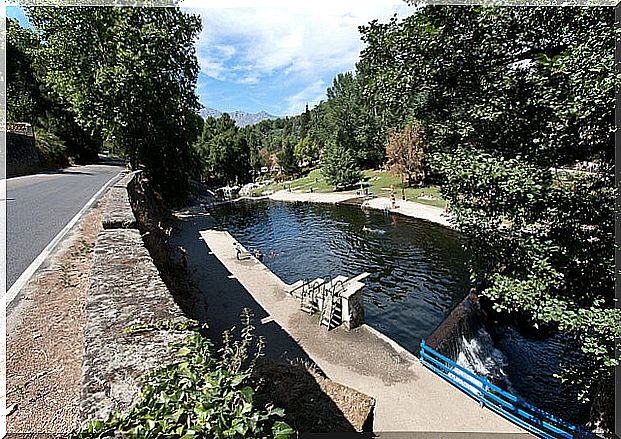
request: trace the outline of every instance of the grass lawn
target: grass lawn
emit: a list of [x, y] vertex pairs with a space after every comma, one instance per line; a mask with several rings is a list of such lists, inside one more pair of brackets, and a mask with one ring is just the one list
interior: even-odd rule
[[[405, 199], [408, 201], [420, 202], [419, 203], [443, 208], [446, 206], [446, 202], [442, 197], [439, 186], [413, 187], [409, 187], [402, 183], [401, 175], [395, 175], [389, 172], [370, 170], [364, 170], [363, 177], [368, 185], [369, 192], [377, 196], [382, 196], [386, 197], [390, 196], [390, 186], [393, 184], [397, 200], [402, 199], [403, 193], [405, 194]], [[434, 200], [427, 200], [417, 199], [422, 195], [434, 197]]]
[[[394, 175], [386, 171], [365, 170], [363, 173], [364, 188], [371, 194], [381, 197], [386, 197], [390, 196], [390, 186], [393, 185], [397, 199], [401, 200], [404, 191], [406, 200], [443, 208], [445, 207], [446, 201], [442, 198], [439, 186], [429, 186], [420, 188], [416, 187], [408, 187], [402, 183], [400, 175]], [[292, 191], [301, 191], [306, 192], [311, 190], [322, 193], [330, 192], [334, 192], [334, 186], [326, 182], [322, 174], [320, 169], [313, 170], [305, 177], [290, 181], [281, 183], [277, 183], [267, 186], [261, 188], [257, 188], [252, 191], [252, 196], [261, 196], [264, 192], [281, 190], [291, 188]], [[422, 195], [434, 197], [434, 200], [423, 200], [416, 198]], [[355, 192], [357, 189], [353, 189], [348, 192]]]

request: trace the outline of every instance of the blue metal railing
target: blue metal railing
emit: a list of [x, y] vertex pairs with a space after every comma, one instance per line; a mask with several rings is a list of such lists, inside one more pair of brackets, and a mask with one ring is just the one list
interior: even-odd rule
[[421, 363], [479, 402], [483, 406], [487, 407], [533, 434], [546, 439], [571, 438], [597, 438], [597, 436], [580, 427], [568, 423], [543, 410], [537, 408], [491, 383], [485, 378], [480, 377], [427, 346], [423, 340], [421, 344], [420, 359]]

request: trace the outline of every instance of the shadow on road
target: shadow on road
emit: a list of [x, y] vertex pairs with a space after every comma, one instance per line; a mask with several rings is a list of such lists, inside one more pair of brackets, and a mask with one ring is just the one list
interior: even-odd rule
[[37, 174], [58, 174], [77, 175], [94, 175], [93, 173], [89, 172], [80, 171], [72, 170], [65, 168], [66, 169], [61, 169], [45, 170], [37, 172]]
[[99, 156], [99, 160], [98, 164], [117, 166], [126, 166], [126, 161], [123, 159], [116, 157], [111, 157], [104, 155], [100, 154]]

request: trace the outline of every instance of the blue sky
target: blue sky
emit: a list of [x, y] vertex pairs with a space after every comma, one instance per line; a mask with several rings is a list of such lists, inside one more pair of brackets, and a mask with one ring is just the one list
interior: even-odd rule
[[[377, 0], [365, 2], [352, 0], [317, 1], [296, 3], [282, 0], [211, 0], [207, 3], [189, 0], [181, 3], [185, 11], [201, 15], [203, 29], [197, 43], [197, 54], [201, 69], [197, 86], [197, 92], [203, 105], [223, 111], [241, 110], [253, 113], [263, 111], [279, 116], [299, 114], [307, 103], [311, 108], [325, 98], [325, 93], [337, 73], [354, 70], [362, 45], [357, 27], [375, 19], [386, 22], [395, 12], [405, 16], [411, 10], [402, 0]], [[24, 19], [21, 8], [7, 7], [7, 16]]]

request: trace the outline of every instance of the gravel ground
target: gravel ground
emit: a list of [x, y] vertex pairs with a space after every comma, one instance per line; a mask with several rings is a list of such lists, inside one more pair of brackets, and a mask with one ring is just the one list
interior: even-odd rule
[[89, 274], [92, 258], [92, 250], [101, 227], [101, 217], [108, 198], [104, 198], [87, 213], [51, 257], [47, 268], [40, 270], [23, 289], [23, 297], [19, 304], [7, 317], [7, 433], [14, 433], [58, 433], [65, 434], [79, 427], [80, 380], [83, 352], [84, 304], [89, 282]]

